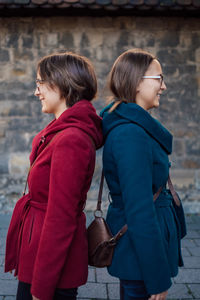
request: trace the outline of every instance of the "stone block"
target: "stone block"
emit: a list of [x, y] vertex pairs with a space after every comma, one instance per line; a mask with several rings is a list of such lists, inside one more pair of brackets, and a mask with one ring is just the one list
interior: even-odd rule
[[175, 277], [174, 282], [177, 283], [191, 283], [200, 284], [200, 282], [199, 269], [181, 269], [180, 268], [179, 273], [177, 277]]
[[11, 219], [11, 215], [7, 214], [4, 214], [0, 213], [0, 229], [7, 229], [9, 225]]
[[97, 268], [96, 271], [97, 282], [106, 283], [117, 283], [119, 282], [118, 278], [114, 277], [110, 275], [109, 274], [106, 268]]
[[186, 153], [189, 155], [200, 155], [200, 139], [193, 138], [195, 139], [186, 140]]
[[173, 144], [173, 150], [174, 154], [178, 156], [180, 155], [180, 156], [185, 154], [185, 144], [184, 139], [176, 139], [175, 137]]
[[180, 46], [184, 48], [190, 48], [190, 47], [192, 43], [192, 38], [191, 33], [185, 31], [181, 31], [183, 32], [180, 32]]
[[74, 47], [74, 39], [73, 35], [70, 31], [66, 31], [62, 33], [60, 33], [59, 38], [59, 42], [62, 46], [63, 44], [63, 47], [70, 50], [71, 48], [71, 51]]
[[5, 273], [4, 270], [4, 268], [2, 267], [0, 267], [0, 280], [11, 280], [11, 281], [15, 280], [13, 276], [10, 272]]
[[2, 255], [0, 255], [0, 266], [3, 267], [4, 263], [5, 259], [4, 261], [5, 255], [4, 254]]
[[0, 62], [5, 62], [5, 63], [9, 61], [9, 52], [6, 50], [1, 49], [0, 52]]
[[175, 169], [173, 168], [171, 172], [171, 178], [174, 185], [176, 189], [186, 188], [193, 187], [195, 184], [195, 172], [194, 170], [180, 169]]
[[194, 230], [190, 229], [192, 230], [187, 230], [187, 234], [186, 238], [188, 236], [191, 240], [192, 238], [195, 244], [195, 240], [193, 239], [199, 238], [200, 240], [200, 227], [198, 230]]
[[[189, 250], [193, 256], [195, 256], [200, 257], [200, 247], [193, 247], [189, 249]], [[199, 277], [200, 279], [200, 276]]]
[[9, 116], [21, 116], [19, 117], [26, 116], [30, 116], [30, 107], [28, 103], [24, 101], [19, 101], [15, 102], [7, 100], [8, 101], [4, 101], [6, 102], [1, 103], [0, 110], [0, 116], [6, 117]]
[[22, 177], [26, 175], [28, 171], [29, 165], [29, 161], [28, 159], [29, 155], [27, 152], [23, 153], [19, 153], [21, 152], [17, 153], [12, 153], [10, 154], [9, 163], [9, 173], [11, 176], [18, 177]]
[[168, 293], [167, 299], [193, 299], [192, 295], [191, 295], [190, 291], [187, 287], [186, 285], [182, 284], [173, 284], [169, 290]]
[[200, 239], [196, 239], [194, 240], [197, 246], [200, 247]]
[[182, 160], [182, 164], [180, 165], [184, 168], [189, 169], [199, 169], [200, 167], [200, 156], [192, 156], [194, 157], [189, 157], [185, 159]]
[[22, 44], [24, 48], [32, 48], [33, 46], [33, 41], [34, 43], [33, 39], [33, 36], [23, 36], [22, 39]]
[[196, 170], [195, 173], [195, 187], [199, 192], [200, 188], [200, 170]]
[[8, 172], [8, 155], [6, 154], [0, 154], [0, 174], [7, 174]]
[[196, 246], [196, 245], [193, 239], [188, 238], [184, 238], [181, 243], [182, 247], [193, 248], [197, 247]]
[[58, 42], [58, 34], [56, 33], [49, 33], [49, 31], [45, 37], [44, 35], [44, 42], [45, 46], [49, 46], [50, 47], [55, 46], [53, 47], [57, 46]]
[[88, 282], [95, 282], [95, 268], [91, 267], [89, 267], [88, 274]]
[[108, 289], [108, 299], [113, 299], [113, 300], [117, 299], [116, 300], [120, 299], [120, 290], [119, 283], [110, 283], [107, 285]]
[[179, 43], [179, 32], [175, 31], [172, 32], [168, 31], [167, 32], [163, 32], [163, 36], [162, 37], [159, 41], [160, 48], [161, 47], [177, 47], [177, 46]]
[[15, 278], [14, 280], [0, 280], [0, 295], [2, 296], [6, 295], [4, 296], [14, 296], [16, 295], [18, 282]]
[[187, 268], [200, 269], [200, 257], [198, 256], [199, 257], [195, 256], [191, 256], [189, 257], [184, 257], [184, 268]]
[[0, 227], [0, 236], [2, 237], [6, 237], [7, 233], [7, 229], [1, 229]]
[[[183, 204], [185, 213], [192, 214], [199, 214], [200, 212], [200, 203], [197, 199], [197, 201], [184, 201], [184, 203]], [[189, 195], [190, 199], [192, 199], [191, 195], [190, 197]], [[198, 198], [199, 200], [199, 195]]]
[[200, 285], [198, 284], [188, 284], [188, 286], [192, 294], [195, 298], [196, 300], [196, 298], [200, 298]]
[[107, 295], [106, 284], [98, 283], [88, 283], [85, 285], [80, 287], [78, 291], [78, 297], [85, 298], [90, 298], [88, 299], [94, 298], [95, 300], [98, 296], [98, 299], [107, 299]]
[[158, 50], [157, 55], [161, 62], [164, 63], [174, 65], [180, 65], [185, 63], [185, 57], [189, 57], [191, 54], [192, 53], [188, 51], [190, 50], [185, 51], [181, 51], [178, 49], [173, 48], [173, 49]]
[[[15, 28], [13, 27], [7, 36], [7, 47], [13, 48], [17, 49], [15, 48], [18, 48], [18, 43], [19, 37], [18, 26], [15, 27]], [[12, 25], [14, 26], [14, 24]], [[16, 23], [15, 25], [17, 25]]]
[[183, 257], [187, 257], [192, 255], [191, 254], [188, 250], [187, 248], [183, 248], [181, 249]]
[[13, 53], [14, 58], [16, 61], [20, 61], [22, 60], [27, 61], [29, 62], [34, 60], [34, 58], [33, 54], [32, 49], [24, 48], [20, 49], [14, 48]]
[[200, 63], [200, 48], [199, 48], [197, 49], [196, 49], [195, 53], [195, 57], [197, 62]]

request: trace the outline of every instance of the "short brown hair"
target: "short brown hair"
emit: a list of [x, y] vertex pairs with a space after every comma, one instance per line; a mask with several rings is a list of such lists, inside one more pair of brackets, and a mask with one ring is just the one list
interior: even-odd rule
[[46, 56], [41, 59], [38, 63], [37, 70], [40, 75], [42, 80], [47, 81], [51, 88], [57, 87], [60, 92], [60, 96], [66, 99], [66, 103], [69, 107], [73, 105], [77, 102], [83, 99], [90, 101], [96, 96], [97, 90], [97, 81], [95, 73], [92, 64], [86, 57], [75, 54], [71, 52], [66, 52], [62, 53], [57, 53]]
[[148, 52], [141, 49], [130, 49], [119, 56], [114, 63], [109, 75], [109, 79], [108, 84], [110, 89], [113, 94], [116, 104], [110, 109], [113, 110], [119, 103], [123, 102], [135, 102], [137, 86], [138, 86], [143, 76], [151, 63], [156, 57]]

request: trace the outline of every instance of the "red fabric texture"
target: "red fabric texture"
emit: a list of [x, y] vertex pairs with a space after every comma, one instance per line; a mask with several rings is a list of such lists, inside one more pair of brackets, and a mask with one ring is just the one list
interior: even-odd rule
[[80, 286], [87, 281], [88, 269], [88, 258], [85, 214], [83, 210], [94, 171], [95, 161], [95, 150], [102, 146], [101, 118], [96, 113], [91, 103], [86, 100], [81, 100], [62, 114], [58, 119], [53, 121], [34, 138], [30, 160], [31, 165], [36, 158], [36, 162], [30, 172], [28, 180], [29, 190], [28, 194], [19, 199], [14, 209], [7, 236], [5, 266], [5, 272], [15, 269], [15, 273], [20, 281], [32, 284], [31, 293], [41, 300], [52, 300], [56, 288], [71, 288]]

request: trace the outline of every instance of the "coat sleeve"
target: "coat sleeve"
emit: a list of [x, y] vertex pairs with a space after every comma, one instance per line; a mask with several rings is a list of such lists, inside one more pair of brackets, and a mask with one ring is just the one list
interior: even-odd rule
[[153, 165], [152, 148], [150, 138], [143, 129], [136, 125], [131, 124], [126, 126], [121, 126], [113, 141], [113, 153], [117, 166], [118, 176], [122, 193], [122, 198], [124, 203], [126, 220], [128, 227], [128, 233], [129, 235], [138, 260], [146, 287], [149, 294], [157, 294], [167, 290], [171, 285], [170, 271], [165, 251], [153, 201], [152, 185]]
[[79, 203], [82, 198], [81, 192], [87, 177], [89, 165], [91, 158], [91, 148], [88, 147], [88, 142], [74, 134], [69, 134], [64, 136], [61, 136], [54, 147], [51, 163], [50, 176], [49, 193], [47, 210], [42, 231], [38, 250], [34, 266], [32, 283], [31, 294], [42, 300], [48, 300], [52, 299], [64, 265], [68, 254], [69, 248], [77, 227], [77, 216], [80, 211]]

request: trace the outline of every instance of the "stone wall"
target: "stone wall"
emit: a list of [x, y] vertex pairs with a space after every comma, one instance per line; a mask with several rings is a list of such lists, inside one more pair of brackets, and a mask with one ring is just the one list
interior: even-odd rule
[[[46, 115], [42, 115], [39, 101], [33, 95], [36, 74], [35, 69], [38, 59], [43, 56], [58, 50], [71, 50], [89, 57], [95, 65], [99, 81], [99, 95], [95, 105], [98, 111], [105, 105], [104, 100], [107, 93], [104, 87], [109, 70], [116, 57], [124, 51], [133, 47], [139, 47], [144, 48], [156, 54], [162, 63], [168, 89], [161, 99], [160, 109], [152, 113], [174, 134], [174, 151], [171, 158], [172, 166], [172, 176], [177, 188], [180, 192], [187, 212], [200, 212], [200, 98], [200, 20], [196, 18], [150, 17], [65, 17], [5, 18], [0, 18], [0, 211], [7, 212], [12, 210], [15, 203], [22, 191], [28, 168], [28, 157], [33, 136], [48, 123], [51, 118]], [[101, 168], [101, 151], [98, 152], [97, 163], [93, 184], [89, 194], [87, 208], [90, 209], [94, 207], [97, 193], [96, 189]]]

